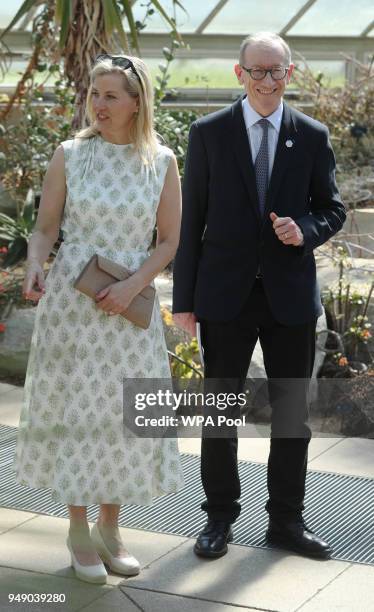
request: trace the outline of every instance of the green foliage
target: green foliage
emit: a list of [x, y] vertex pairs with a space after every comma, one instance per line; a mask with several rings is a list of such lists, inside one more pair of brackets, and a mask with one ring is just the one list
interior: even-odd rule
[[[36, 220], [35, 203], [35, 196], [41, 192], [42, 184], [47, 166], [57, 146], [71, 136], [71, 118], [73, 110], [73, 96], [60, 72], [60, 77], [55, 83], [54, 90], [56, 101], [53, 105], [46, 104], [42, 97], [43, 85], [31, 88], [22, 100], [19, 116], [15, 117], [12, 122], [5, 126], [1, 126], [2, 184], [16, 204], [14, 218], [0, 213], [0, 242], [8, 246], [8, 252], [3, 263], [5, 267], [13, 265], [27, 256], [27, 245]], [[49, 73], [59, 72], [61, 67], [53, 63], [48, 69]], [[41, 64], [38, 68], [41, 72], [47, 68]]]
[[[24, 97], [19, 112], [9, 124], [1, 127], [2, 137], [0, 143], [3, 170], [2, 177], [2, 185], [11, 193], [12, 199], [16, 201], [19, 215], [24, 205], [25, 199], [30, 188], [36, 193], [40, 192], [46, 168], [57, 146], [71, 135], [71, 119], [73, 112], [73, 104], [74, 98], [61, 73], [60, 78], [55, 82], [54, 91], [56, 101], [51, 106], [41, 98], [45, 87], [41, 85], [30, 89]], [[48, 67], [49, 73], [60, 72], [60, 66], [54, 64]], [[37, 68], [41, 71], [45, 70], [45, 66], [41, 65]]]
[[334, 332], [339, 336], [344, 348], [344, 355], [349, 359], [356, 359], [362, 345], [366, 345], [371, 338], [371, 334], [370, 330], [371, 326], [367, 316], [370, 300], [374, 290], [374, 282], [372, 282], [368, 291], [365, 295], [357, 290], [352, 290], [350, 285], [345, 279], [345, 270], [347, 255], [342, 247], [338, 247], [337, 252], [339, 273], [338, 274], [338, 282], [336, 288], [331, 287], [322, 292], [322, 300], [325, 307], [328, 323], [328, 328]]
[[35, 198], [33, 190], [30, 188], [23, 206], [18, 212], [16, 220], [0, 212], [0, 240], [7, 245], [7, 253], [3, 262], [3, 266], [7, 267], [15, 264], [19, 261], [27, 257], [27, 249], [29, 238], [32, 232], [35, 222]]
[[168, 82], [170, 78], [170, 65], [175, 58], [175, 51], [180, 47], [180, 43], [171, 36], [171, 42], [170, 47], [163, 47], [162, 52], [164, 58], [164, 62], [159, 65], [159, 69], [160, 73], [156, 77], [157, 84], [154, 89], [155, 99], [155, 105], [157, 109], [160, 105], [161, 101], [162, 101], [166, 94], [166, 90]]
[[198, 344], [196, 338], [194, 338], [189, 342], [180, 342], [175, 348], [175, 354], [180, 360], [173, 358], [171, 364], [171, 368], [172, 376], [178, 378], [190, 379], [193, 378], [200, 378], [202, 375], [202, 370], [199, 361], [199, 353]]
[[359, 166], [367, 166], [374, 161], [374, 141], [373, 137], [374, 129], [374, 114], [372, 110], [374, 105], [374, 55], [366, 65], [352, 58], [346, 58], [354, 65], [355, 73], [355, 79], [353, 83], [346, 82], [343, 86], [331, 87], [328, 80], [324, 74], [314, 75], [304, 58], [300, 56], [301, 60], [292, 78], [298, 89], [300, 102], [307, 103], [306, 110], [311, 116], [328, 126], [340, 171], [349, 171]]
[[172, 91], [168, 92], [167, 86], [170, 76], [170, 66], [175, 57], [175, 52], [180, 46], [179, 42], [171, 38], [170, 48], [165, 46], [162, 50], [164, 58], [164, 62], [159, 65], [160, 74], [156, 76], [157, 83], [155, 87], [155, 128], [164, 141], [174, 152], [177, 158], [180, 172], [183, 178], [184, 165], [188, 142], [189, 131], [191, 124], [198, 116], [196, 112], [188, 110], [173, 111], [166, 108], [161, 108], [161, 101], [164, 100], [168, 93], [173, 93]]
[[0, 270], [0, 321], [5, 321], [11, 312], [13, 305], [17, 305], [19, 307], [23, 307], [28, 306], [23, 297], [22, 293], [23, 275], [8, 272], [4, 270]]
[[196, 112], [187, 110], [179, 111], [157, 108], [155, 116], [155, 126], [156, 130], [162, 137], [166, 145], [170, 147], [174, 152], [178, 161], [179, 168], [182, 178], [184, 168], [185, 158], [188, 142], [189, 131], [191, 124], [198, 116]]
[[[102, 5], [97, 8], [102, 10], [104, 28], [107, 39], [109, 39], [116, 33], [123, 48], [128, 50], [127, 37], [122, 24], [122, 18], [125, 17], [129, 27], [133, 46], [139, 54], [138, 29], [133, 17], [132, 4], [131, 0], [100, 0], [96, 4]], [[66, 44], [75, 14], [71, 0], [55, 0], [55, 22], [59, 27], [59, 46], [62, 50]], [[9, 24], [0, 35], [0, 40], [23, 18], [32, 10], [48, 4], [39, 0], [25, 0]], [[170, 17], [159, 0], [148, 0], [148, 6], [151, 7], [161, 15], [165, 21], [176, 34], [176, 24], [173, 18]], [[84, 5], [87, 0], [80, 0], [81, 7], [77, 7], [83, 12], [86, 8]], [[178, 6], [183, 10], [185, 10], [179, 0], [172, 0], [173, 4]]]

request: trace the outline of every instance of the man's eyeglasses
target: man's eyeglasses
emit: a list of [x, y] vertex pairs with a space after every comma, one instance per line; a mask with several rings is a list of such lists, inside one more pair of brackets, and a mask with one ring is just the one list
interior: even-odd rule
[[261, 80], [265, 78], [269, 72], [274, 80], [280, 80], [284, 79], [290, 67], [277, 67], [269, 69], [251, 68], [247, 68], [242, 66], [240, 67], [249, 74], [252, 79], [257, 80]]
[[99, 54], [95, 60], [95, 64], [103, 60], [107, 59], [111, 59], [112, 65], [119, 66], [126, 70], [126, 69], [130, 68], [137, 77], [142, 88], [142, 83], [139, 75], [132, 61], [124, 56], [114, 56], [107, 54]]

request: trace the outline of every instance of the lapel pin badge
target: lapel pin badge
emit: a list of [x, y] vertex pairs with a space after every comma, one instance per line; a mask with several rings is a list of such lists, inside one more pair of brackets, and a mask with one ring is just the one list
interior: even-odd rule
[[291, 139], [287, 139], [289, 140], [286, 140], [285, 144], [287, 148], [289, 148], [293, 147], [294, 144], [292, 140]]

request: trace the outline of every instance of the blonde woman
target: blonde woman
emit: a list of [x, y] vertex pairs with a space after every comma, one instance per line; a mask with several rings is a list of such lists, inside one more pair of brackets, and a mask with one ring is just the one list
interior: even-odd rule
[[[125, 437], [123, 430], [122, 379], [147, 377], [158, 378], [170, 377], [170, 372], [159, 304], [156, 298], [149, 329], [144, 330], [119, 315], [174, 257], [179, 239], [181, 200], [177, 163], [172, 151], [158, 142], [153, 125], [153, 91], [148, 70], [143, 61], [135, 57], [100, 55], [93, 66], [86, 109], [89, 126], [58, 146], [46, 172], [36, 225], [29, 244], [27, 271], [23, 286], [24, 298], [39, 301], [31, 347], [14, 465], [18, 482], [33, 488], [51, 488], [53, 500], [69, 505], [70, 525], [67, 543], [77, 577], [88, 582], [105, 583], [107, 575], [103, 562], [112, 570], [127, 575], [139, 573], [139, 563], [124, 547], [118, 527], [120, 504], [151, 505], [153, 497], [179, 490], [183, 482], [177, 443], [175, 439]], [[133, 271], [130, 279], [110, 285], [92, 300], [73, 288], [74, 281], [95, 252]], [[62, 227], [64, 239], [45, 282], [43, 267]], [[99, 519], [90, 532], [86, 512], [88, 504], [100, 504]], [[155, 224], [157, 228], [157, 244], [152, 253], [150, 248]]]

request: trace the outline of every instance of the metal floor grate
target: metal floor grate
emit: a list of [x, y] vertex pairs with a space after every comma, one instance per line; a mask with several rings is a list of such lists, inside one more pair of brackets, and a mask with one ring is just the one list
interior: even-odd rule
[[[333, 559], [374, 565], [374, 479], [308, 470], [305, 518], [309, 526], [332, 545], [334, 552]], [[194, 455], [182, 454], [186, 486], [179, 493], [158, 498], [152, 506], [122, 506], [119, 522], [121, 526], [194, 538], [205, 521], [205, 516], [199, 508], [204, 495], [200, 481], [200, 458]], [[264, 548], [272, 548], [263, 540], [268, 520], [264, 507], [267, 498], [266, 481], [266, 465], [242, 461], [238, 463], [242, 487], [242, 512], [234, 527], [234, 544]], [[67, 506], [51, 502], [49, 490], [27, 488], [17, 484], [11, 466], [13, 460], [17, 428], [0, 425], [0, 506], [68, 518]], [[94, 522], [98, 512], [98, 506], [88, 506], [88, 519]]]

